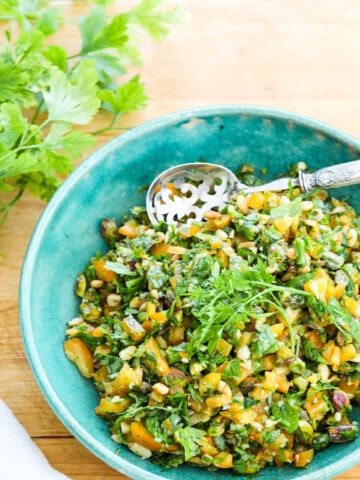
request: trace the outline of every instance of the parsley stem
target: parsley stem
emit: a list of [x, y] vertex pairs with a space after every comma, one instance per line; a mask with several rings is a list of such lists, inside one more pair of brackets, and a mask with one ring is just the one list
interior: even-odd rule
[[289, 332], [290, 344], [291, 351], [295, 354], [295, 338], [293, 328], [291, 323], [286, 312], [278, 300], [275, 296], [273, 292], [271, 292], [271, 296], [273, 297], [274, 301], [273, 301], [269, 299], [265, 299], [265, 302], [275, 307], [281, 315], [285, 322], [287, 326]]
[[38, 117], [40, 113], [42, 107], [44, 103], [44, 99], [42, 98], [37, 107], [35, 111], [32, 119], [31, 120], [31, 124], [35, 124]]
[[4, 201], [4, 205], [0, 210], [2, 213], [0, 220], [0, 228], [3, 225], [11, 209], [20, 199], [23, 193], [25, 188], [21, 188], [16, 195], [10, 202], [6, 203]]

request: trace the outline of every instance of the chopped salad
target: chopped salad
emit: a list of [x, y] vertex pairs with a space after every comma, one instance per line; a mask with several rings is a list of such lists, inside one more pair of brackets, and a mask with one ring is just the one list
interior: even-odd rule
[[[162, 224], [150, 226], [145, 210], [139, 206], [119, 225], [112, 219], [102, 220], [102, 234], [109, 246], [108, 253], [95, 255], [77, 279], [76, 292], [80, 299], [79, 315], [68, 323], [64, 347], [67, 357], [74, 362], [85, 377], [92, 378], [101, 397], [95, 413], [107, 420], [112, 440], [127, 445], [131, 451], [164, 467], [175, 467], [185, 462], [209, 469], [231, 469], [239, 474], [254, 474], [267, 465], [305, 467], [312, 461], [314, 453], [333, 443], [349, 442], [358, 436], [358, 425], [350, 419], [353, 405], [360, 397], [360, 219], [351, 206], [319, 190], [303, 196], [297, 188], [284, 192], [237, 193], [221, 212], [207, 211], [202, 222], [179, 228]], [[252, 168], [243, 166], [241, 180], [254, 181]]]

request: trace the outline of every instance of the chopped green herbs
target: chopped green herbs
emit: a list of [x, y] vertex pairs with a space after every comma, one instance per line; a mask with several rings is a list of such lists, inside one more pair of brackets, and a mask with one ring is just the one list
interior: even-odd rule
[[[359, 221], [353, 209], [319, 191], [304, 197], [295, 188], [285, 193], [255, 193], [233, 199], [220, 215], [222, 230], [211, 221], [180, 229], [165, 225], [151, 226], [140, 208], [119, 227], [112, 218], [102, 221], [102, 233], [110, 248], [104, 256], [97, 254], [77, 278], [76, 292], [80, 299], [80, 315], [69, 322], [65, 351], [84, 375], [93, 378], [101, 397], [95, 413], [107, 420], [113, 440], [129, 447], [133, 452], [167, 468], [177, 467], [185, 462], [209, 469], [232, 469], [239, 474], [254, 474], [267, 465], [305, 467], [311, 462], [314, 453], [330, 444], [352, 441], [359, 432], [351, 420], [351, 405], [360, 399], [360, 302]], [[102, 41], [101, 36], [88, 39], [87, 46]]]

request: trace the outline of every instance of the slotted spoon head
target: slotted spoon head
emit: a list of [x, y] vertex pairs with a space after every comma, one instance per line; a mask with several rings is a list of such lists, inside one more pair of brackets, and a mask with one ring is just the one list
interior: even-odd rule
[[221, 165], [201, 163], [186, 163], [166, 170], [156, 177], [149, 188], [146, 199], [147, 212], [152, 225], [162, 221], [168, 224], [187, 225], [195, 221], [201, 221], [205, 212], [209, 210], [220, 210], [227, 204], [232, 193], [239, 189], [241, 185], [234, 173]]

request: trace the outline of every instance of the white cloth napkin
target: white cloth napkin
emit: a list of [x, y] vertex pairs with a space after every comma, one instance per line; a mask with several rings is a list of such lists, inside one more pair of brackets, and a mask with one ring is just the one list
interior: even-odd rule
[[0, 398], [0, 480], [26, 480], [71, 480], [70, 478], [52, 468], [44, 455], [34, 443], [24, 428], [18, 421], [4, 402]]

